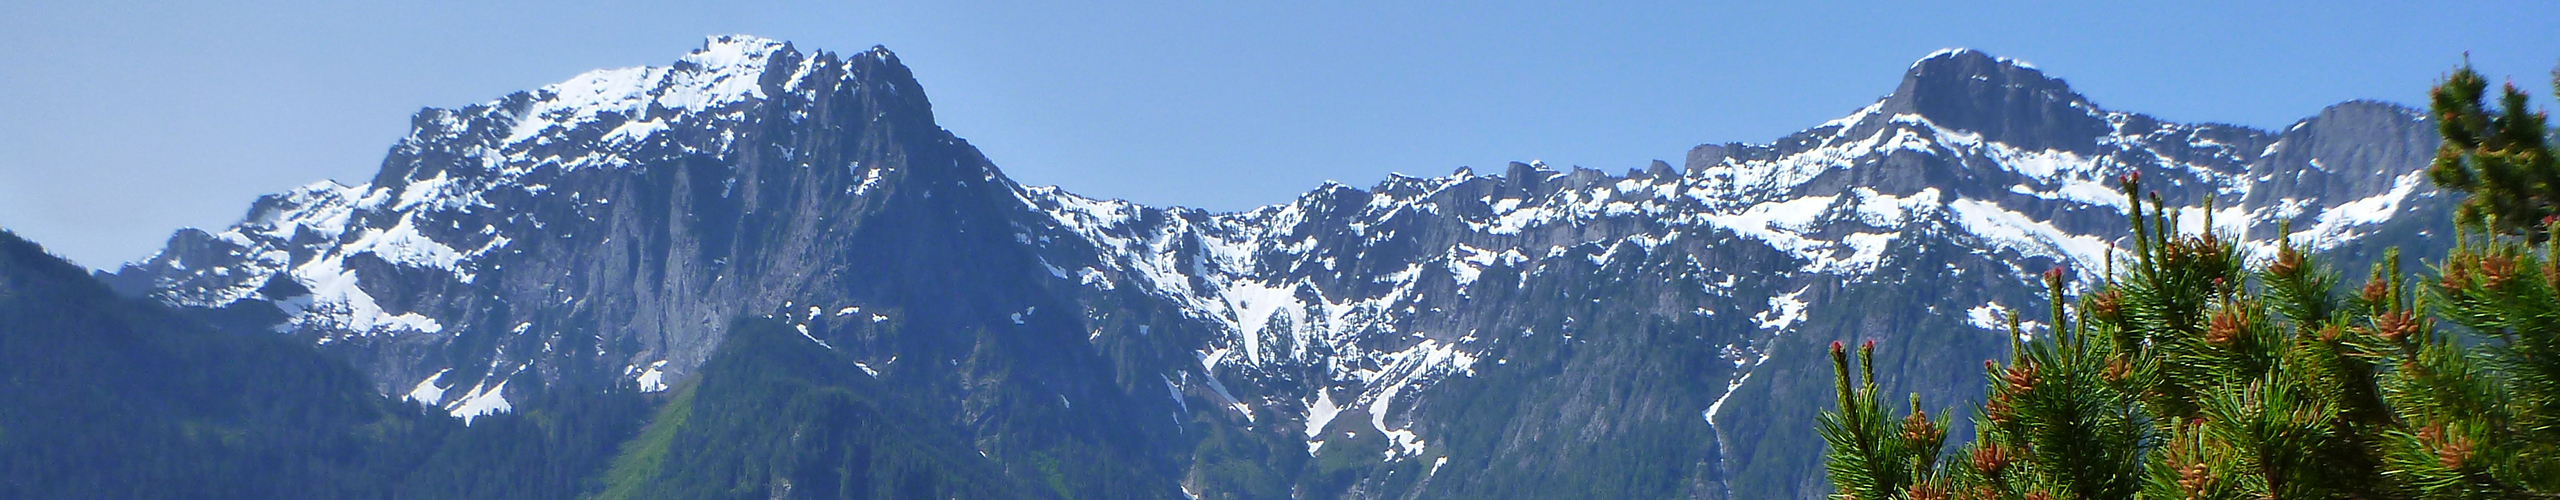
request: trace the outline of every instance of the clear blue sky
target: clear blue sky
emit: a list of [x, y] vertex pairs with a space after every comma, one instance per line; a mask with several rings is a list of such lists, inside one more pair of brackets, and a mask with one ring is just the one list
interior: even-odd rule
[[11, 0], [0, 11], [0, 223], [94, 268], [145, 257], [177, 226], [219, 227], [235, 221], [255, 196], [318, 180], [364, 181], [419, 107], [456, 107], [555, 82], [589, 69], [667, 64], [711, 34], [742, 33], [794, 41], [800, 48], [848, 51], [886, 44], [912, 66], [935, 102], [941, 124], [975, 143], [1019, 181], [1134, 201], [1232, 210], [1282, 201], [1327, 179], [1367, 186], [1393, 171], [1425, 175], [1528, 159], [1617, 170], [1678, 158], [1695, 143], [1760, 142], [1843, 115], [1890, 91], [1909, 62], [1938, 48], [1966, 46], [2035, 63], [2107, 107], [2169, 118], [2278, 128], [2340, 100], [2375, 99], [2412, 103], [2467, 50], [2482, 71], [2532, 87], [2546, 105], [2551, 71], [2560, 60], [2560, 2], [2149, 2], [1760, 2], [1736, 5], [1467, 2], [1390, 6], [1361, 2], [1192, 1], [1027, 5], [1005, 2], [533, 2], [397, 1], [268, 1], [229, 6]]

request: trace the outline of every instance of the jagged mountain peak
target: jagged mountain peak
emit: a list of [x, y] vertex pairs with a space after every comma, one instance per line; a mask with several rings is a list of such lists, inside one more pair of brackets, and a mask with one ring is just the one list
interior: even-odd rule
[[1960, 73], [2015, 70], [2035, 73], [2041, 77], [2041, 69], [2032, 63], [2022, 60], [1992, 55], [1986, 52], [1964, 47], [1953, 47], [1937, 50], [1914, 61], [1909, 67], [1906, 78], [1920, 73], [1926, 68], [1936, 67], [1931, 71], [1944, 72], [1951, 70]]
[[[544, 178], [583, 168], [622, 168], [691, 158], [733, 161], [754, 157], [806, 168], [846, 164], [856, 177], [836, 180], [871, 186], [881, 175], [862, 175], [859, 158], [810, 156], [840, 141], [819, 130], [857, 132], [846, 136], [910, 137], [950, 145], [964, 144], [937, 124], [928, 99], [911, 71], [884, 46], [844, 56], [823, 50], [804, 54], [787, 42], [743, 35], [708, 36], [703, 45], [670, 64], [589, 71], [561, 82], [456, 109], [428, 108], [415, 115], [411, 133], [394, 146], [382, 169], [364, 188], [388, 191], [405, 206], [416, 200], [459, 201], [496, 187], [517, 186], [537, 189]], [[961, 166], [938, 177], [969, 178], [988, 174], [961, 161], [917, 164], [933, 172]], [[771, 150], [748, 138], [769, 134], [786, 142]]]
[[761, 59], [777, 53], [793, 52], [790, 42], [742, 34], [706, 36], [702, 47], [694, 50], [684, 57], [683, 61], [710, 66], [718, 66], [730, 64], [749, 64], [760, 65]]
[[[105, 277], [120, 290], [194, 308], [279, 308], [287, 320], [272, 329], [331, 342], [352, 339], [368, 345], [405, 344], [403, 349], [504, 338], [546, 338], [626, 328], [694, 332], [604, 346], [574, 357], [542, 345], [412, 356], [367, 368], [394, 394], [408, 387], [493, 388], [514, 373], [533, 371], [555, 381], [554, 362], [665, 364], [671, 380], [689, 371], [720, 338], [716, 320], [706, 329], [696, 323], [786, 302], [815, 300], [799, 280], [814, 274], [868, 272], [833, 255], [860, 250], [843, 241], [870, 230], [873, 213], [901, 221], [929, 213], [943, 230], [999, 235], [1003, 212], [987, 209], [1014, 186], [974, 148], [938, 126], [913, 74], [885, 47], [848, 54], [801, 52], [785, 42], [746, 36], [717, 36], [668, 65], [590, 71], [566, 81], [471, 106], [421, 111], [410, 134], [394, 145], [371, 181], [348, 186], [324, 181], [260, 199], [238, 225], [217, 231], [182, 229], [162, 253]], [[472, 416], [496, 389], [467, 391], [482, 397], [413, 397]], [[636, 280], [654, 285], [642, 300], [625, 295]], [[595, 307], [620, 311], [602, 325], [587, 317]], [[787, 245], [812, 245], [819, 250], [749, 251]], [[631, 312], [641, 301], [661, 314], [645, 317]], [[547, 303], [547, 307], [491, 308], [490, 304]], [[577, 299], [600, 296], [612, 303], [595, 306]], [[548, 277], [527, 274], [543, 267], [560, 270]], [[828, 300], [851, 300], [833, 288]]]
[[[666, 65], [593, 70], [540, 88], [465, 107], [422, 109], [413, 119], [413, 130], [393, 150], [395, 155], [441, 144], [459, 143], [510, 153], [576, 148], [609, 151], [632, 151], [655, 145], [671, 146], [679, 153], [720, 152], [730, 141], [665, 143], [670, 127], [718, 128], [738, 122], [822, 120], [825, 106], [847, 102], [873, 108], [859, 116], [839, 112], [839, 119], [921, 126], [937, 132], [929, 103], [910, 70], [888, 49], [879, 46], [847, 56], [825, 51], [804, 54], [787, 42], [744, 35], [708, 36], [702, 46]], [[557, 163], [566, 167], [588, 166], [610, 158], [564, 157]], [[414, 174], [409, 181], [435, 173], [385, 169], [384, 174]]]
[[2031, 64], [1968, 49], [1939, 50], [1911, 65], [1892, 94], [1879, 104], [1884, 116], [1915, 114], [1944, 127], [1983, 134], [1984, 138], [2031, 150], [2056, 150], [2086, 153], [2094, 149], [2096, 140], [2111, 131], [2103, 111], [2060, 79], [2049, 76]]
[[1912, 63], [1904, 74], [1895, 96], [1913, 98], [1942, 97], [1909, 90], [1932, 90], [1947, 87], [2005, 87], [2051, 92], [2050, 98], [2066, 101], [2086, 103], [2086, 98], [2074, 92], [2064, 80], [2050, 76], [2033, 64], [2016, 59], [1994, 56], [1985, 52], [1964, 48], [1941, 49]]

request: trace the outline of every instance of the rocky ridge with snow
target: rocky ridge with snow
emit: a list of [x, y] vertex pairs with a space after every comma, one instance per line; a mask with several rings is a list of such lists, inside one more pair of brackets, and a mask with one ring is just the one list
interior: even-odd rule
[[[2037, 273], [2064, 266], [2081, 285], [2096, 280], [2128, 225], [2116, 178], [2136, 173], [2178, 212], [2183, 230], [2225, 230], [2263, 254], [2281, 237], [2355, 261], [2386, 245], [2438, 245], [2449, 201], [2417, 176], [2435, 142], [2422, 116], [2392, 104], [2351, 101], [2281, 131], [2168, 121], [2102, 108], [2030, 65], [1959, 49], [1918, 60], [1890, 95], [1847, 116], [1767, 144], [1712, 144], [1625, 174], [1515, 162], [1496, 175], [1395, 176], [1368, 189], [1329, 183], [1291, 202], [1233, 214], [1144, 205], [1016, 184], [933, 121], [921, 90], [888, 51], [803, 54], [781, 41], [721, 36], [671, 66], [604, 70], [460, 110], [424, 110], [369, 184], [320, 183], [260, 199], [241, 224], [219, 231], [181, 230], [162, 253], [107, 277], [125, 291], [239, 318], [239, 323], [309, 339], [369, 370], [381, 391], [471, 417], [510, 410], [509, 396], [527, 385], [599, 384], [656, 392], [684, 383], [720, 343], [728, 317], [747, 315], [791, 321], [813, 348], [847, 353], [872, 377], [931, 395], [996, 458], [1022, 433], [1085, 437], [1182, 493], [1209, 497], [1530, 498], [1565, 494], [1709, 498], [1819, 497], [1820, 471], [1808, 421], [1830, 386], [1818, 347], [1835, 339], [1879, 339], [1892, 386], [1953, 407], [1980, 395], [1968, 366], [2001, 351], [2004, 312], [2042, 310]], [[1053, 405], [1067, 420], [997, 426], [1022, 405]]]

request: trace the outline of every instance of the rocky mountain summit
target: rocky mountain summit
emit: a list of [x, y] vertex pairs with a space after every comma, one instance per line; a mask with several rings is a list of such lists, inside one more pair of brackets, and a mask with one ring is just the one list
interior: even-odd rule
[[[531, 386], [670, 393], [703, 381], [742, 317], [787, 326], [808, 349], [857, 368], [866, 380], [842, 390], [912, 402], [914, 414], [885, 428], [955, 436], [1003, 473], [1041, 479], [1058, 495], [1235, 498], [1817, 498], [1824, 493], [1811, 421], [1832, 383], [1820, 346], [1860, 338], [1896, 345], [1876, 368], [1932, 405], [1959, 408], [1980, 397], [1975, 363], [2005, 353], [2007, 314], [2021, 310], [2032, 334], [2046, 300], [2036, 276], [2060, 266], [2080, 285], [2100, 279], [2128, 226], [2117, 178], [2134, 174], [2178, 211], [2182, 231], [2221, 230], [2262, 254], [2284, 239], [2361, 263], [2388, 246], [2442, 245], [2450, 203], [2419, 175], [2436, 142], [2422, 115], [2386, 102], [2344, 102], [2281, 131], [2176, 122], [2103, 108], [2029, 64], [1959, 49], [1916, 61], [1889, 95], [1846, 116], [1766, 144], [1698, 145], [1684, 160], [1615, 173], [1532, 163], [1432, 177], [1395, 176], [1368, 188], [1329, 183], [1289, 202], [1231, 214], [1097, 199], [1013, 182], [974, 148], [937, 124], [921, 86], [888, 50], [805, 53], [784, 42], [729, 35], [667, 66], [602, 70], [474, 106], [421, 111], [371, 182], [351, 186], [325, 182], [258, 199], [240, 224], [216, 231], [182, 229], [157, 256], [100, 276], [124, 292], [192, 309], [239, 329], [293, 336], [352, 362], [387, 396], [422, 402], [464, 419], [507, 413]], [[787, 494], [815, 479], [773, 469], [767, 489]]]

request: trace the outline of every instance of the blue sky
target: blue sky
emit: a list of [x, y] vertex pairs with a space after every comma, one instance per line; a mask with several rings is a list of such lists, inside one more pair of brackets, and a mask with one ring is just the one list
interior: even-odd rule
[[2412, 103], [2468, 50], [2480, 70], [2535, 89], [2537, 102], [2549, 103], [2550, 72], [2560, 57], [2560, 2], [2050, 2], [1940, 2], [1584, 3], [1164, 2], [1021, 4], [1017, 2], [484, 2], [478, 1], [258, 2], [249, 6], [91, 2], [6, 2], [0, 12], [0, 168], [0, 223], [93, 268], [145, 257], [177, 226], [219, 227], [235, 221], [255, 196], [319, 180], [364, 181], [419, 107], [456, 107], [555, 82], [589, 69], [667, 64], [712, 34], [741, 33], [790, 40], [803, 49], [852, 51], [883, 44], [902, 55], [932, 96], [941, 124], [975, 143], [1018, 180], [1099, 196], [1227, 210], [1281, 202], [1328, 179], [1366, 186], [1393, 172], [1426, 175], [1532, 159], [1618, 171], [1680, 156], [1695, 143], [1762, 142], [1848, 113], [1891, 90], [1908, 63], [1941, 47], [1970, 47], [2032, 62], [2107, 107], [2184, 120], [2279, 128], [2335, 102], [2363, 98]]

